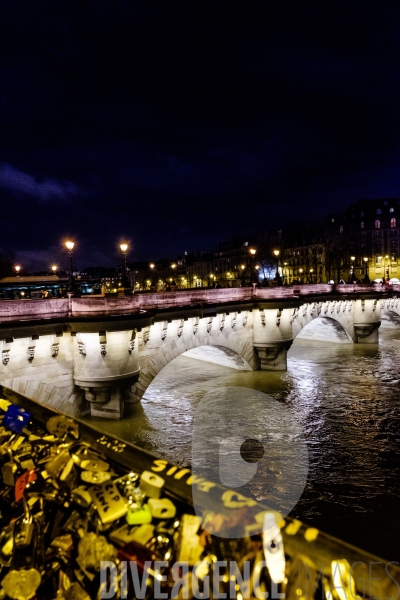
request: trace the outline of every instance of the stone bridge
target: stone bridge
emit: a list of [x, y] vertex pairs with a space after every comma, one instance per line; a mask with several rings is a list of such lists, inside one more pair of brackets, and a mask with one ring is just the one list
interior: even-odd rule
[[78, 404], [84, 399], [89, 402], [92, 415], [113, 418], [122, 418], [124, 402], [139, 401], [156, 375], [172, 360], [186, 352], [196, 357], [197, 348], [205, 348], [211, 361], [222, 354], [234, 357], [234, 365], [240, 369], [286, 370], [287, 352], [296, 336], [312, 321], [319, 318], [342, 329], [349, 340], [355, 343], [377, 343], [382, 312], [395, 320], [400, 317], [400, 302], [395, 288], [379, 284], [374, 286], [346, 285], [339, 286], [321, 285], [268, 289], [241, 288], [208, 290], [189, 290], [159, 294], [144, 293], [117, 299], [97, 297], [39, 300], [0, 301], [0, 383], [35, 400], [60, 410], [68, 403]]

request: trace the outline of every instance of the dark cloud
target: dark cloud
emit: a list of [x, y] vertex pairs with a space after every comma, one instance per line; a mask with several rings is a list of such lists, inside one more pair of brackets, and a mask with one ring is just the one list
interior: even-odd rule
[[57, 181], [46, 178], [42, 181], [38, 181], [30, 175], [22, 172], [10, 165], [2, 164], [0, 167], [0, 188], [13, 192], [21, 192], [29, 196], [33, 196], [45, 201], [65, 201], [72, 200], [74, 196], [80, 196], [82, 193], [75, 184], [67, 181]]
[[81, 263], [117, 260], [116, 245], [121, 236], [131, 240], [134, 257], [147, 259], [191, 249], [206, 249], [228, 236], [282, 225], [291, 218], [323, 218], [331, 210], [341, 210], [359, 197], [399, 196], [398, 158], [400, 133], [399, 28], [400, 6], [366, 1], [258, 3], [156, 1], [151, 3], [122, 0], [71, 0], [67, 3], [4, 0], [0, 7], [0, 129], [2, 133], [0, 145], [0, 191], [3, 208], [3, 246], [18, 249], [27, 262], [31, 253], [46, 260], [67, 234], [75, 237]]

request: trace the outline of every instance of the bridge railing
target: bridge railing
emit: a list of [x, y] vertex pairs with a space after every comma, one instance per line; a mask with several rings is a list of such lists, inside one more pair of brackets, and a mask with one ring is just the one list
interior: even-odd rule
[[69, 300], [66, 298], [59, 298], [61, 299], [29, 300], [2, 300], [0, 303], [0, 318], [2, 321], [19, 319], [19, 317], [32, 316], [38, 317], [42, 316], [61, 315], [68, 314]]
[[103, 296], [91, 297], [33, 300], [0, 300], [0, 321], [7, 321], [19, 320], [26, 317], [30, 317], [38, 319], [42, 317], [94, 314], [120, 314], [136, 312], [142, 310], [175, 307], [196, 304], [220, 303], [256, 299], [286, 298], [319, 294], [328, 294], [332, 293], [349, 294], [367, 292], [374, 292], [393, 291], [400, 294], [400, 286], [376, 284], [314, 284], [259, 288], [247, 287], [238, 288], [196, 289], [178, 290], [174, 292], [156, 293], [137, 293], [133, 295], [120, 298], [112, 298]]

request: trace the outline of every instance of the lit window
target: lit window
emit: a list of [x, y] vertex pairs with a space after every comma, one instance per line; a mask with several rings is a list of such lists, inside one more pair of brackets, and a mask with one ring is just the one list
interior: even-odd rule
[[332, 224], [335, 220], [334, 218], [331, 218], [331, 219]]
[[391, 223], [391, 227], [396, 227], [396, 218], [392, 218], [390, 222]]
[[393, 213], [394, 212], [394, 208], [392, 208], [394, 207], [390, 208], [390, 213]]
[[377, 254], [375, 261], [377, 265], [381, 264], [382, 258], [382, 256], [378, 255]]
[[343, 226], [340, 226], [339, 231], [341, 233], [343, 233]]
[[364, 229], [364, 222], [361, 222], [360, 227], [361, 225], [361, 229]]
[[391, 240], [390, 243], [390, 247], [393, 248], [397, 248], [397, 240]]
[[380, 228], [380, 220], [375, 220], [375, 228], [378, 229]]
[[381, 209], [377, 209], [376, 214], [381, 214], [382, 213]]
[[397, 263], [397, 253], [393, 252], [395, 253], [391, 253], [391, 262], [393, 263]]

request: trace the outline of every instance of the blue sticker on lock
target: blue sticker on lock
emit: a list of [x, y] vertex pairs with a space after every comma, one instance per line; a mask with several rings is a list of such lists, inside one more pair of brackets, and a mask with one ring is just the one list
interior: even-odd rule
[[26, 411], [22, 408], [18, 406], [11, 404], [8, 408], [4, 416], [2, 424], [7, 428], [16, 433], [22, 433], [23, 428], [28, 425], [32, 415]]

